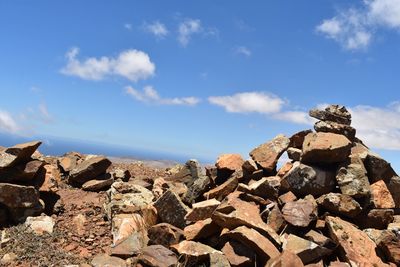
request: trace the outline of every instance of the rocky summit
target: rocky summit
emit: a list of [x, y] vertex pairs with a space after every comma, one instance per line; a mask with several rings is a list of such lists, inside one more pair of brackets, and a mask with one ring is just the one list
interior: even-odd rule
[[[166, 169], [153, 168], [142, 162], [121, 163], [98, 155], [84, 155], [77, 152], [69, 152], [60, 157], [42, 155], [39, 151], [41, 142], [35, 141], [0, 149], [0, 266], [93, 266], [97, 267], [116, 266], [140, 266], [161, 267], [184, 266], [294, 266], [357, 266], [361, 267], [400, 266], [400, 179], [389, 163], [368, 148], [356, 135], [356, 129], [351, 126], [351, 114], [344, 106], [330, 105], [323, 109], [312, 109], [309, 114], [315, 119], [314, 131], [309, 129], [287, 136], [280, 134], [251, 150], [247, 159], [238, 154], [221, 154], [214, 165], [204, 167], [196, 160], [192, 159], [181, 165], [172, 166]], [[282, 164], [282, 155], [286, 152], [290, 161]]]

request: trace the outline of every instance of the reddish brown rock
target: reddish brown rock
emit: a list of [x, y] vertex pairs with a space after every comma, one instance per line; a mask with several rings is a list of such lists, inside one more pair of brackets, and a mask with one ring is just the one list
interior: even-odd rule
[[25, 186], [13, 184], [5, 183], [0, 183], [0, 203], [10, 208], [32, 208], [38, 205], [39, 201], [39, 192], [32, 186]]
[[370, 151], [368, 151], [365, 158], [364, 163], [367, 170], [370, 181], [372, 183], [376, 182], [380, 180], [384, 180], [385, 182], [389, 182], [389, 181], [393, 176], [397, 176], [395, 172], [389, 163], [378, 155]]
[[350, 153], [351, 149], [351, 143], [345, 136], [332, 133], [311, 133], [306, 136], [303, 145], [302, 156], [301, 161], [305, 163], [333, 163], [342, 162], [346, 160]]
[[376, 245], [368, 236], [368, 235], [351, 224], [337, 217], [326, 216], [326, 222], [329, 230], [330, 236], [339, 246], [342, 253], [340, 255], [340, 259], [351, 263], [355, 266], [388, 266], [383, 263], [376, 253]]
[[395, 204], [391, 194], [383, 180], [380, 180], [371, 185], [371, 200], [375, 207], [376, 208], [384, 209], [388, 209], [395, 208]]
[[302, 150], [297, 148], [289, 147], [287, 150], [287, 152], [288, 158], [292, 160], [293, 161], [300, 161], [301, 157]]
[[178, 260], [175, 254], [170, 250], [160, 245], [150, 245], [152, 246], [145, 247], [141, 252], [139, 257], [138, 258], [139, 262], [146, 264], [146, 266], [153, 267], [173, 267], [177, 266], [178, 262]]
[[261, 197], [265, 199], [276, 199], [278, 196], [279, 191], [281, 183], [281, 178], [277, 176], [273, 176], [269, 177], [265, 177], [259, 180], [252, 183], [248, 186], [244, 186], [242, 187], [242, 191]]
[[311, 222], [317, 220], [317, 205], [312, 197], [306, 197], [305, 199], [301, 199], [293, 202], [289, 202], [285, 204], [282, 210], [282, 213], [285, 220], [292, 225], [300, 227], [305, 227], [309, 226]]
[[278, 135], [270, 141], [259, 146], [251, 151], [250, 154], [251, 158], [260, 166], [268, 172], [271, 172], [275, 170], [277, 162], [279, 158], [287, 148], [289, 146], [290, 140], [286, 136], [282, 135]]
[[184, 235], [187, 241], [188, 240], [198, 240], [203, 238], [207, 238], [216, 234], [221, 230], [219, 226], [214, 222], [213, 222], [211, 218], [209, 218], [204, 220], [198, 221], [195, 223], [184, 228]]
[[221, 202], [213, 198], [214, 199], [211, 199], [192, 204], [192, 210], [187, 214], [185, 218], [186, 220], [194, 222], [205, 219], [210, 218], [215, 209], [221, 204]]
[[276, 175], [282, 178], [283, 177], [292, 169], [293, 165], [294, 164], [290, 162], [286, 162], [278, 171]]
[[222, 249], [221, 250], [228, 260], [229, 262], [232, 267], [249, 267], [254, 266], [254, 262], [256, 257], [256, 255], [252, 250], [245, 246], [241, 243], [234, 240], [233, 240], [226, 242]]
[[200, 263], [209, 261], [212, 254], [218, 254], [223, 255], [221, 251], [216, 250], [211, 247], [198, 242], [191, 241], [187, 241], [185, 240], [176, 245], [172, 245], [171, 248], [177, 252], [179, 254], [185, 257], [188, 262]]
[[312, 130], [308, 129], [310, 130], [304, 130], [296, 133], [290, 137], [290, 147], [299, 148], [297, 149], [302, 149], [303, 144], [305, 136], [312, 132]]
[[97, 179], [90, 180], [86, 182], [82, 185], [82, 189], [86, 191], [92, 191], [97, 192], [109, 189], [112, 184], [113, 184], [114, 180], [115, 179], [111, 176], [112, 175], [108, 173], [95, 178]]
[[302, 261], [299, 256], [298, 256], [294, 253], [290, 251], [283, 251], [280, 255], [268, 261], [265, 267], [303, 267], [304, 265]]
[[249, 176], [254, 173], [254, 172], [258, 170], [258, 167], [255, 161], [251, 159], [246, 159], [248, 160], [245, 160], [242, 166], [243, 174], [245, 176]]
[[360, 204], [351, 197], [350, 196], [337, 193], [330, 193], [320, 197], [316, 200], [318, 204], [325, 209], [333, 213], [351, 218], [356, 217], [361, 211]]
[[290, 191], [286, 193], [279, 196], [278, 201], [280, 205], [283, 205], [289, 202], [292, 202], [297, 200], [297, 197]]
[[238, 177], [233, 174], [229, 179], [222, 184], [211, 190], [205, 193], [204, 194], [204, 198], [209, 199], [215, 198], [216, 199], [220, 201], [224, 199], [227, 195], [235, 190], [238, 185], [239, 181], [238, 182]]
[[44, 164], [44, 162], [37, 160], [32, 160], [28, 162], [23, 164], [20, 164], [14, 167], [10, 168], [5, 168], [1, 170], [0, 171], [0, 182], [25, 182], [33, 180], [35, 176], [39, 171], [40, 169]]
[[180, 229], [174, 226], [167, 223], [161, 223], [153, 226], [148, 229], [149, 244], [152, 245], [162, 245], [168, 248], [172, 245], [173, 245], [177, 244], [183, 240], [184, 235], [183, 230]]
[[369, 195], [370, 189], [370, 184], [368, 179], [367, 172], [362, 161], [360, 157], [356, 156], [351, 156], [349, 162], [343, 166], [337, 171], [336, 178], [339, 186], [342, 193], [354, 197], [364, 197]]
[[118, 267], [127, 267], [126, 261], [117, 257], [110, 256], [106, 254], [98, 254], [100, 255], [96, 255], [91, 262], [91, 265], [95, 267], [105, 267], [109, 266]]
[[387, 225], [393, 222], [394, 209], [374, 209], [370, 210], [369, 210], [366, 214], [362, 214], [356, 218], [357, 223], [360, 227], [365, 228], [386, 229]]
[[348, 125], [327, 121], [319, 121], [315, 123], [314, 128], [316, 132], [327, 132], [344, 135], [345, 136], [350, 140], [353, 141], [355, 137], [356, 131], [356, 129]]
[[296, 254], [302, 260], [303, 264], [311, 263], [322, 259], [326, 256], [332, 253], [332, 251], [325, 248], [311, 241], [304, 239], [292, 234], [282, 237], [283, 241], [282, 247], [283, 251], [289, 251]]
[[94, 179], [100, 175], [105, 173], [107, 169], [111, 164], [111, 161], [104, 157], [100, 156], [96, 156], [94, 157], [90, 157], [89, 159], [85, 159], [82, 163], [78, 164], [70, 173], [68, 178], [68, 182], [72, 184], [82, 185], [84, 183], [90, 180]]
[[242, 169], [242, 166], [244, 162], [243, 158], [238, 154], [224, 154], [218, 157], [216, 164], [217, 169], [221, 170], [225, 170], [233, 172]]
[[34, 141], [32, 142], [24, 143], [15, 145], [15, 146], [8, 148], [2, 151], [0, 151], [0, 169], [6, 168], [9, 167], [13, 167], [19, 164], [22, 164], [27, 162], [30, 161], [32, 155], [41, 144], [42, 143], [38, 141]]
[[279, 233], [283, 228], [286, 224], [286, 222], [277, 204], [275, 204], [271, 210], [268, 213], [266, 221], [269, 226], [276, 232]]
[[313, 109], [309, 111], [309, 115], [312, 117], [322, 121], [326, 121], [339, 123], [347, 125], [351, 125], [351, 115], [345, 107], [341, 105], [328, 105], [324, 110], [318, 109]]
[[182, 229], [186, 226], [185, 219], [186, 215], [190, 210], [180, 199], [175, 193], [169, 190], [163, 194], [154, 204], [154, 206], [157, 210], [158, 215], [162, 222], [166, 222], [175, 226]]
[[379, 239], [379, 243], [378, 244], [379, 248], [383, 251], [385, 255], [389, 260], [389, 261], [395, 263], [398, 267], [400, 264], [400, 239], [398, 235], [393, 232], [389, 231], [383, 231]]
[[68, 152], [70, 153], [66, 153], [59, 161], [59, 164], [63, 172], [67, 173], [74, 169], [77, 165], [83, 161], [83, 155], [77, 152]]
[[257, 231], [253, 229], [249, 228], [245, 226], [241, 226], [221, 235], [221, 237], [226, 237], [237, 241], [243, 244], [253, 250], [265, 262], [272, 258], [279, 256], [279, 252], [275, 245]]
[[335, 249], [337, 245], [329, 238], [313, 230], [311, 230], [305, 234], [304, 238], [313, 242], [319, 245], [320, 246], [330, 250], [334, 250]]
[[58, 186], [61, 182], [61, 174], [59, 170], [56, 166], [47, 164], [47, 165], [43, 166], [43, 167], [39, 173], [38, 176], [35, 181], [36, 187], [38, 187], [40, 192], [51, 192], [53, 193], [58, 191]]
[[393, 176], [390, 180], [387, 186], [390, 192], [395, 203], [395, 207], [398, 208], [400, 208], [400, 177], [398, 176]]

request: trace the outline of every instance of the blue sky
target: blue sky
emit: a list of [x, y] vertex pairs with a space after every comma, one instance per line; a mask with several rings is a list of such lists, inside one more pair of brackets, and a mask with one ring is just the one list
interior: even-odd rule
[[396, 74], [400, 68], [400, 0], [332, 1], [303, 0], [299, 1], [229, 1], [8, 1], [0, 1], [0, 93], [0, 131], [14, 135], [33, 136], [52, 136], [92, 141], [204, 158], [214, 160], [219, 153], [237, 152], [246, 155], [249, 150], [280, 133], [290, 135], [299, 130], [313, 127], [306, 113], [310, 108], [329, 103], [340, 103], [351, 109], [359, 137], [400, 169], [400, 115], [399, 92], [400, 76]]

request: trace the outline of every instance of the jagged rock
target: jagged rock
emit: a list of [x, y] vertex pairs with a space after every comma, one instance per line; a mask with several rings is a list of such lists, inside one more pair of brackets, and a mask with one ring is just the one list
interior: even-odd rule
[[336, 243], [333, 242], [333, 240], [313, 230], [311, 230], [304, 235], [305, 239], [309, 240], [317, 244], [322, 247], [332, 251], [337, 247]]
[[281, 183], [281, 178], [277, 176], [273, 176], [269, 177], [265, 177], [255, 182], [248, 186], [242, 184], [241, 191], [265, 198], [272, 199], [276, 199], [278, 196], [279, 191]]
[[324, 170], [318, 167], [314, 167], [303, 164], [299, 162], [295, 162], [293, 166], [289, 172], [282, 178], [281, 184], [282, 188], [288, 191], [292, 191], [295, 195], [302, 196], [309, 194], [311, 194], [314, 196], [319, 196], [328, 193], [332, 191], [335, 185], [335, 175], [332, 171], [328, 170]]
[[226, 242], [222, 249], [221, 250], [228, 260], [229, 262], [232, 267], [247, 267], [254, 266], [254, 262], [256, 257], [256, 255], [252, 250], [241, 243], [234, 240], [233, 240]]
[[201, 176], [193, 182], [189, 187], [186, 193], [182, 198], [182, 200], [186, 203], [193, 203], [199, 198], [208, 190], [210, 189], [211, 179], [207, 176]]
[[35, 186], [40, 189], [38, 190], [41, 192], [47, 192], [54, 193], [58, 191], [58, 186], [61, 181], [61, 175], [59, 170], [56, 166], [48, 164], [43, 166], [35, 180]]
[[298, 256], [294, 253], [290, 251], [286, 250], [287, 251], [284, 251], [278, 256], [268, 261], [265, 267], [302, 267], [304, 266], [302, 261], [299, 256]]
[[238, 185], [239, 181], [238, 177], [234, 173], [231, 177], [222, 184], [211, 190], [205, 193], [204, 194], [204, 198], [209, 199], [214, 198], [220, 201], [224, 199], [227, 195], [235, 190]]
[[213, 222], [211, 218], [206, 219], [198, 221], [195, 223], [184, 228], [184, 235], [187, 241], [188, 240], [198, 240], [203, 238], [207, 238], [216, 234], [220, 231], [220, 227], [214, 222]]
[[177, 244], [183, 240], [184, 234], [183, 230], [180, 229], [170, 224], [166, 223], [161, 223], [152, 226], [148, 230], [149, 244], [152, 245], [162, 245], [168, 248], [172, 245], [173, 245]]
[[304, 239], [292, 234], [283, 237], [282, 247], [283, 251], [289, 251], [296, 254], [302, 260], [303, 264], [306, 264], [314, 262], [324, 258], [325, 256], [330, 255], [332, 251], [320, 246], [314, 242]]
[[281, 205], [283, 205], [289, 202], [292, 202], [297, 200], [297, 197], [290, 191], [288, 192], [283, 194], [278, 197], [278, 203]]
[[390, 192], [394, 201], [395, 205], [396, 208], [400, 208], [400, 177], [398, 176], [393, 176], [387, 185], [388, 189]]
[[282, 209], [282, 213], [285, 220], [292, 225], [300, 227], [305, 227], [309, 226], [311, 222], [315, 221], [317, 218], [317, 205], [315, 201], [311, 196], [307, 196], [306, 198], [295, 201], [286, 203]]
[[301, 161], [305, 163], [336, 163], [345, 161], [349, 155], [351, 151], [351, 143], [345, 136], [337, 134], [331, 133], [326, 133], [321, 132], [317, 133], [311, 133], [306, 136], [304, 141], [303, 146]]
[[27, 217], [25, 224], [26, 225], [36, 234], [38, 235], [42, 235], [44, 233], [52, 234], [53, 232], [53, 228], [55, 224], [54, 220], [49, 216], [48, 216], [42, 215], [44, 216], [32, 217]]
[[68, 152], [70, 153], [66, 153], [59, 161], [59, 164], [63, 172], [68, 173], [74, 169], [77, 165], [83, 161], [83, 155], [77, 152]]
[[250, 154], [251, 158], [259, 165], [268, 172], [271, 172], [275, 170], [277, 162], [279, 158], [288, 147], [290, 142], [289, 138], [283, 135], [278, 135], [270, 141], [259, 146], [251, 151]]
[[296, 133], [290, 137], [290, 144], [289, 146], [294, 148], [301, 149], [302, 149], [303, 144], [305, 136], [306, 136], [310, 133], [312, 133], [312, 130], [308, 129], [310, 130], [304, 130]]
[[130, 174], [129, 170], [124, 170], [120, 168], [117, 168], [110, 172], [111, 175], [114, 180], [120, 180], [124, 182], [128, 182], [131, 177], [131, 172]]
[[372, 209], [367, 212], [367, 214], [363, 214], [357, 218], [358, 225], [362, 227], [363, 228], [368, 228], [385, 229], [388, 225], [389, 224], [393, 222], [393, 217], [394, 213], [393, 209]]
[[211, 256], [211, 254], [221, 254], [222, 256], [222, 252], [216, 250], [211, 247], [198, 242], [191, 241], [187, 241], [185, 240], [176, 245], [172, 245], [171, 248], [181, 255], [185, 256], [188, 262], [201, 263], [205, 261], [209, 261]]
[[33, 180], [35, 176], [38, 172], [40, 168], [44, 165], [44, 162], [37, 160], [31, 160], [29, 162], [17, 165], [17, 166], [9, 168], [0, 169], [0, 182], [25, 182]]
[[86, 191], [94, 191], [96, 192], [108, 189], [113, 183], [114, 182], [114, 178], [110, 175], [112, 174], [107, 174], [97, 177], [97, 179], [90, 180], [86, 182], [82, 185], [82, 189]]
[[194, 159], [192, 159], [187, 161], [183, 167], [184, 168], [181, 168], [179, 172], [166, 179], [168, 181], [183, 182], [186, 186], [190, 187], [192, 183], [200, 177], [202, 176], [201, 166], [200, 165], [198, 161]]
[[390, 231], [383, 231], [380, 237], [379, 236], [378, 246], [384, 253], [387, 258], [392, 262], [396, 264], [396, 266], [400, 266], [400, 240], [399, 235], [396, 234]]
[[330, 236], [339, 246], [341, 251], [340, 258], [347, 262], [351, 262], [355, 266], [388, 266], [383, 263], [376, 253], [376, 246], [374, 242], [369, 238], [367, 234], [360, 230], [359, 230], [351, 224], [337, 217], [327, 216], [326, 221], [329, 230]]
[[351, 125], [351, 115], [344, 106], [338, 105], [330, 105], [325, 108], [325, 110], [315, 109], [310, 110], [309, 115], [312, 117], [322, 121], [327, 121], [339, 123], [347, 125]]
[[297, 148], [289, 147], [286, 152], [287, 152], [288, 158], [294, 161], [300, 161], [301, 157], [302, 150]]
[[215, 210], [221, 203], [221, 202], [213, 198], [213, 199], [206, 200], [201, 202], [195, 203], [192, 206], [192, 210], [186, 215], [185, 219], [189, 221], [195, 222], [200, 220], [204, 220], [211, 217], [212, 214]]
[[139, 259], [138, 257], [139, 262], [146, 264], [146, 266], [153, 267], [173, 267], [177, 266], [178, 262], [178, 260], [175, 254], [170, 250], [163, 246], [159, 245], [152, 245], [143, 249], [140, 254]]
[[336, 179], [340, 188], [342, 193], [354, 197], [364, 197], [369, 195], [370, 189], [370, 184], [368, 178], [366, 169], [365, 169], [362, 161], [359, 157], [355, 156], [350, 158], [350, 162], [346, 165], [339, 169], [336, 175]]
[[395, 208], [395, 204], [391, 194], [383, 180], [381, 180], [376, 182], [370, 186], [371, 200], [375, 208], [384, 209], [388, 209]]
[[221, 237], [226, 237], [237, 241], [243, 244], [251, 249], [265, 262], [272, 258], [279, 256], [279, 252], [275, 245], [265, 237], [255, 230], [244, 226], [240, 226], [221, 235]]
[[320, 197], [316, 200], [318, 204], [327, 210], [333, 213], [351, 218], [356, 217], [361, 211], [360, 204], [351, 197], [347, 195], [336, 193], [330, 193]]
[[258, 170], [258, 167], [255, 161], [251, 159], [246, 159], [242, 165], [243, 175], [245, 176], [249, 176], [254, 173], [254, 172]]
[[370, 181], [372, 183], [376, 182], [380, 180], [385, 180], [383, 181], [387, 182], [394, 176], [396, 176], [396, 174], [389, 163], [378, 155], [370, 151], [368, 151], [364, 163], [367, 170]]
[[281, 178], [285, 176], [292, 168], [293, 167], [293, 163], [289, 162], [286, 162], [278, 171], [276, 175], [277, 176], [281, 177]]
[[[345, 262], [335, 261], [336, 262], [331, 262], [329, 266], [330, 267], [351, 267], [351, 265]], [[370, 265], [365, 265], [368, 266]]]
[[41, 144], [42, 143], [38, 141], [34, 141], [32, 142], [24, 143], [15, 145], [15, 146], [8, 148], [2, 151], [0, 151], [0, 169], [1, 169], [9, 167], [13, 167], [19, 164], [28, 162], [31, 158], [32, 155]]
[[14, 264], [18, 258], [18, 257], [15, 253], [11, 252], [9, 253], [5, 253], [1, 259], [0, 262], [0, 264], [8, 266], [10, 266], [14, 265]]
[[238, 154], [223, 154], [217, 159], [216, 166], [218, 170], [222, 170], [229, 171], [232, 173], [238, 170], [241, 170], [244, 162], [243, 158]]
[[174, 192], [168, 190], [154, 203], [154, 207], [157, 209], [158, 215], [162, 222], [169, 223], [177, 227], [182, 229], [186, 226], [185, 221], [185, 216], [190, 210], [180, 199]]
[[269, 226], [277, 233], [281, 231], [286, 224], [286, 222], [279, 208], [275, 202], [273, 205], [273, 207], [268, 213], [266, 217], [266, 221]]
[[327, 132], [344, 135], [345, 136], [350, 140], [353, 141], [355, 137], [356, 132], [355, 128], [351, 127], [351, 126], [334, 122], [326, 121], [319, 121], [315, 123], [314, 128], [316, 132]]
[[39, 204], [39, 192], [32, 186], [25, 186], [13, 184], [5, 183], [0, 183], [0, 203], [10, 208], [32, 208]]
[[76, 184], [80, 185], [90, 180], [94, 179], [100, 175], [105, 173], [107, 169], [111, 164], [111, 161], [104, 157], [100, 156], [96, 156], [85, 160], [81, 163], [77, 165], [74, 169], [70, 171], [68, 178], [68, 182], [72, 184]]
[[91, 262], [91, 265], [94, 267], [111, 267], [109, 266], [116, 267], [127, 267], [126, 261], [117, 257], [110, 256], [106, 254], [98, 254], [100, 255], [96, 255]]

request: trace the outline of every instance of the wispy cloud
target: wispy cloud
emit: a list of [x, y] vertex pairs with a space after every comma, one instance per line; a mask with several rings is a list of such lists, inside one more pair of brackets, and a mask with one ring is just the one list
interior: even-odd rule
[[50, 123], [53, 122], [53, 118], [51, 114], [49, 112], [47, 106], [44, 102], [43, 102], [39, 104], [38, 108], [40, 116], [42, 121], [46, 123]]
[[109, 76], [120, 76], [135, 82], [142, 79], [146, 79], [154, 75], [155, 71], [155, 64], [151, 61], [149, 56], [145, 52], [133, 49], [123, 51], [116, 57], [111, 57], [103, 56], [99, 58], [91, 57], [81, 61], [77, 57], [79, 53], [79, 48], [76, 47], [72, 48], [66, 53], [67, 63], [65, 67], [61, 69], [61, 73], [66, 75], [75, 76], [87, 80], [101, 80]]
[[169, 32], [166, 26], [158, 21], [155, 21], [151, 23], [146, 23], [146, 21], [143, 25], [143, 30], [154, 35], [156, 37], [161, 39], [167, 36]]
[[202, 31], [202, 27], [201, 22], [199, 19], [186, 19], [181, 23], [179, 24], [178, 31], [178, 39], [179, 43], [183, 46], [187, 46], [193, 34], [199, 33]]
[[252, 55], [252, 51], [248, 48], [244, 46], [238, 46], [233, 49], [234, 53], [239, 55], [243, 55], [247, 57], [250, 57]]
[[322, 34], [327, 38], [332, 39], [339, 43], [345, 50], [365, 50], [371, 43], [373, 41], [375, 32], [380, 28], [396, 29], [400, 29], [400, 0], [364, 0], [361, 7], [357, 8], [351, 8], [347, 10], [340, 10], [337, 15], [329, 19], [325, 19], [316, 27], [316, 31]]
[[130, 31], [131, 29], [132, 31], [132, 24], [128, 23], [125, 23], [124, 26], [124, 28]]
[[15, 133], [19, 131], [20, 130], [20, 126], [18, 124], [16, 120], [9, 112], [2, 110], [0, 110], [0, 131], [2, 132], [11, 133]]
[[138, 101], [147, 103], [151, 104], [166, 105], [180, 105], [193, 106], [197, 105], [200, 101], [200, 99], [195, 97], [184, 97], [166, 98], [162, 98], [155, 89], [151, 86], [145, 86], [142, 91], [137, 90], [130, 86], [125, 87], [125, 92], [132, 97]]

